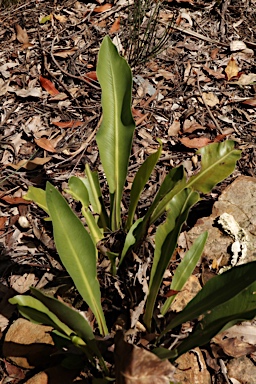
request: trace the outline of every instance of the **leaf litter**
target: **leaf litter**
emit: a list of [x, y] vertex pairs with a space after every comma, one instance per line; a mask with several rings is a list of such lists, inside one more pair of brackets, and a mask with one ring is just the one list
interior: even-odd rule
[[[24, 292], [32, 285], [52, 290], [63, 299], [81, 310], [88, 310], [77, 303], [77, 296], [55, 253], [50, 226], [40, 209], [21, 199], [30, 185], [43, 188], [48, 179], [63, 191], [70, 176], [83, 174], [85, 162], [98, 169], [99, 159], [94, 139], [101, 115], [100, 90], [95, 72], [97, 55], [101, 39], [108, 33], [118, 42], [121, 51], [129, 33], [127, 18], [128, 1], [120, 1], [88, 3], [69, 1], [58, 3], [32, 1], [3, 9], [0, 16], [0, 101], [0, 142], [1, 146], [0, 217], [0, 250], [3, 261], [1, 265], [1, 311], [6, 295], [6, 288]], [[182, 235], [188, 239], [187, 233], [199, 217], [203, 217], [226, 186], [240, 175], [255, 177], [255, 138], [256, 134], [255, 93], [255, 0], [247, 0], [242, 3], [217, 2], [211, 1], [206, 3], [175, 1], [165, 3], [159, 17], [159, 29], [175, 14], [176, 19], [165, 49], [142, 65], [134, 68], [133, 105], [137, 128], [132, 151], [128, 180], [132, 180], [137, 169], [146, 157], [157, 149], [157, 137], [163, 141], [163, 153], [142, 198], [141, 210], [150, 204], [150, 197], [170, 168], [185, 162], [190, 177], [198, 168], [195, 150], [218, 140], [233, 139], [244, 153], [234, 173], [208, 196], [206, 201], [198, 204]], [[246, 355], [251, 358], [242, 362], [245, 369], [251, 361], [256, 362], [254, 333], [255, 322], [240, 325], [216, 337], [206, 351], [199, 349], [179, 357], [180, 382], [226, 383], [227, 378], [233, 383], [244, 383], [242, 376], [236, 375], [236, 359]], [[131, 347], [143, 360], [145, 337], [139, 328], [147, 288], [145, 277], [149, 262], [134, 256], [137, 273], [136, 282], [128, 280], [127, 285], [136, 284], [137, 298], [129, 297], [134, 304], [125, 321], [135, 326], [126, 337], [138, 345]], [[102, 282], [106, 312], [115, 317], [112, 305], [121, 306], [125, 290], [123, 283], [105, 274], [108, 267], [101, 260], [99, 276]], [[212, 260], [212, 269], [200, 262], [195, 272], [201, 284], [215, 273], [220, 264], [218, 260]], [[24, 371], [16, 371], [6, 362], [1, 367], [3, 377], [13, 377], [13, 383], [24, 379]], [[177, 249], [177, 255], [166, 274], [166, 286], [187, 244]], [[9, 311], [4, 321], [3, 331], [14, 312]], [[30, 225], [23, 227], [20, 224], [25, 216]], [[126, 188], [126, 197], [128, 202], [130, 187], [129, 181]], [[130, 380], [141, 382], [141, 378], [131, 376]], [[150, 233], [148, 247], [152, 247]], [[80, 372], [80, 378], [84, 378], [86, 373]], [[154, 379], [148, 371], [150, 383]], [[118, 292], [119, 300], [114, 299]]]

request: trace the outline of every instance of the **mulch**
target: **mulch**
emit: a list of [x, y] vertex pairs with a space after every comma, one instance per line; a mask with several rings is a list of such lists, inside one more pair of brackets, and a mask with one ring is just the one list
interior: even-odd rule
[[[131, 182], [137, 169], [147, 156], [158, 148], [158, 138], [164, 143], [162, 155], [142, 197], [139, 214], [142, 215], [150, 204], [150, 199], [168, 171], [182, 163], [190, 177], [198, 168], [197, 149], [210, 143], [230, 139], [235, 141], [237, 148], [242, 150], [242, 155], [233, 174], [213, 190], [193, 211], [193, 217], [187, 225], [192, 226], [199, 217], [207, 216], [221, 191], [239, 175], [255, 176], [256, 124], [256, 4], [255, 0], [235, 1], [185, 1], [181, 0], [162, 2], [157, 21], [156, 34], [162, 34], [168, 27], [168, 37], [162, 50], [152, 57], [147, 52], [153, 49], [148, 39], [138, 44], [132, 33], [133, 18], [129, 17], [134, 2], [123, 0], [107, 3], [103, 1], [92, 3], [73, 1], [28, 1], [3, 8], [0, 15], [0, 164], [0, 246], [1, 254], [0, 273], [1, 285], [20, 292], [16, 286], [21, 285], [22, 294], [31, 284], [50, 289], [55, 293], [61, 287], [61, 295], [77, 307], [79, 301], [70, 281], [64, 270], [56, 253], [50, 223], [43, 220], [42, 210], [22, 198], [30, 185], [44, 188], [47, 180], [63, 191], [71, 175], [82, 175], [87, 162], [92, 169], [99, 170], [103, 192], [107, 193], [95, 138], [101, 115], [101, 92], [95, 72], [99, 47], [104, 35], [109, 34], [121, 51], [129, 57], [134, 79], [132, 109], [136, 124], [136, 128], [124, 198], [124, 215], [127, 210]], [[104, 260], [100, 260], [100, 279], [105, 283], [103, 290], [109, 300], [105, 305], [113, 321], [123, 300], [119, 297], [116, 311], [110, 310], [112, 298], [117, 294], [112, 287], [125, 288], [107, 274]], [[226, 383], [227, 378], [211, 369], [212, 383]], [[4, 333], [15, 314], [11, 313], [1, 328]], [[144, 16], [144, 26], [151, 15], [148, 9]], [[6, 367], [2, 364], [2, 375], [6, 378]], [[14, 284], [22, 276], [22, 283]], [[20, 217], [26, 218], [28, 222], [24, 223]]]

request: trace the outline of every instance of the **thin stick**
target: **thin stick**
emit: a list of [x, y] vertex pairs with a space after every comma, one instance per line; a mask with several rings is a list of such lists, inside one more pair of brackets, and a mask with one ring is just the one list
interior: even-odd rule
[[197, 84], [200, 95], [207, 110], [217, 129], [220, 133], [224, 133], [223, 132], [220, 126], [215, 118], [212, 113], [204, 98], [202, 91], [200, 87], [199, 77], [199, 73], [197, 72], [196, 71], [197, 77]]

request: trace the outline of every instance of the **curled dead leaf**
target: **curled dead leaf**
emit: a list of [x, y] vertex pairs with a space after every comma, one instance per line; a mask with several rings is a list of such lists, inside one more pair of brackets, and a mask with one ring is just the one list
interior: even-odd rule
[[168, 360], [161, 360], [154, 354], [144, 349], [128, 343], [124, 341], [122, 331], [118, 331], [115, 337], [115, 352], [116, 374], [116, 384], [169, 384], [173, 379], [175, 368]]

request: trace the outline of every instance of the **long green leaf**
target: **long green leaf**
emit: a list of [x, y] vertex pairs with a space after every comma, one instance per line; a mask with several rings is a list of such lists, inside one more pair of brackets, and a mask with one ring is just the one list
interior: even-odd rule
[[32, 187], [34, 186], [29, 186], [28, 192], [22, 197], [26, 200], [31, 200], [35, 203], [41, 208], [49, 215], [49, 213], [46, 202], [46, 195], [44, 190], [40, 188]]
[[60, 193], [49, 183], [47, 183], [46, 190], [46, 198], [47, 204], [53, 224], [54, 238], [57, 250], [63, 264], [73, 280], [80, 294], [90, 307], [98, 322], [100, 332], [105, 336], [108, 332], [101, 304], [101, 297], [99, 283], [96, 276], [97, 250], [93, 241], [81, 222], [74, 213]]
[[[221, 143], [214, 143], [200, 149], [196, 153], [201, 155], [201, 169], [199, 173], [191, 177], [187, 183], [186, 182], [184, 177], [181, 184], [175, 185], [175, 189], [170, 191], [166, 190], [170, 177], [173, 181], [173, 175], [167, 175], [158, 193], [157, 197], [158, 199], [157, 204], [154, 203], [150, 209], [154, 208], [154, 212], [151, 213], [150, 224], [154, 223], [165, 211], [169, 202], [173, 196], [184, 188], [190, 188], [207, 194], [216, 184], [220, 182], [232, 173], [236, 165], [236, 161], [240, 158], [241, 152], [240, 150], [235, 150], [233, 141], [228, 140]], [[160, 198], [161, 195], [165, 195], [164, 196]], [[170, 171], [174, 172], [175, 170]]]
[[197, 346], [203, 345], [209, 342], [215, 335], [241, 321], [253, 319], [256, 315], [256, 281], [247, 288], [243, 290], [234, 297], [209, 311], [203, 318], [197, 326], [194, 332], [179, 345], [177, 349], [178, 355], [180, 355]]
[[[85, 341], [88, 345], [91, 350], [100, 360], [102, 366], [105, 370], [105, 364], [103, 360], [102, 356], [98, 348], [92, 329], [89, 324], [87, 320], [77, 311], [58, 300], [54, 298], [44, 294], [40, 291], [36, 289], [31, 287], [31, 291], [34, 296], [39, 300], [53, 313], [57, 316], [60, 321], [64, 323], [78, 335], [78, 337]], [[70, 339], [74, 341], [75, 336]]]
[[135, 223], [134, 222], [126, 236], [124, 246], [121, 255], [119, 263], [119, 268], [124, 258], [132, 247], [136, 242], [136, 238], [134, 235], [134, 233], [136, 229], [141, 223], [143, 220], [143, 218], [139, 218]]
[[220, 143], [214, 143], [204, 147], [198, 150], [197, 153], [201, 155], [201, 169], [199, 173], [191, 177], [186, 187], [192, 188], [201, 192], [206, 193], [210, 192], [215, 185], [223, 180], [232, 173], [235, 167], [237, 161], [241, 156], [241, 151], [234, 149], [234, 142], [230, 140]]
[[130, 196], [130, 203], [128, 212], [128, 216], [126, 224], [126, 229], [129, 230], [133, 222], [135, 212], [141, 193], [145, 186], [161, 154], [162, 149], [162, 145], [160, 145], [159, 149], [148, 157], [141, 166], [135, 176], [132, 186]]
[[90, 203], [89, 198], [89, 194], [87, 189], [83, 182], [80, 178], [75, 176], [71, 176], [68, 182], [69, 189], [65, 190], [70, 194], [71, 194], [74, 199], [81, 202], [82, 205], [86, 208], [88, 208]]
[[99, 81], [102, 89], [102, 99], [103, 119], [96, 137], [102, 163], [109, 187], [111, 200], [111, 229], [116, 230], [120, 227], [121, 215], [121, 203], [123, 188], [125, 183], [135, 124], [132, 116], [131, 109], [132, 74], [127, 62], [119, 55], [115, 46], [107, 35], [101, 45], [98, 58], [97, 75]]
[[183, 224], [186, 220], [190, 209], [199, 199], [198, 193], [186, 188], [185, 190], [174, 196], [170, 203], [170, 208], [165, 222], [158, 227], [155, 238], [155, 250], [149, 285], [149, 291], [144, 318], [145, 325], [150, 329], [154, 306], [164, 273], [170, 261], [176, 246], [178, 237]]
[[150, 224], [154, 223], [166, 210], [167, 205], [175, 195], [185, 188], [186, 184], [186, 178], [183, 165], [178, 167], [171, 170], [166, 176], [158, 191], [156, 196], [146, 215], [145, 220], [146, 222], [150, 217]]
[[41, 302], [37, 299], [31, 296], [23, 295], [17, 295], [12, 298], [8, 301], [12, 304], [17, 304], [20, 312], [23, 316], [32, 321], [39, 324], [49, 325], [56, 329], [60, 332], [68, 336], [72, 334], [73, 330], [70, 328], [63, 322], [46, 306]]
[[90, 327], [86, 320], [77, 312], [66, 305], [55, 299], [42, 294], [41, 292], [31, 287], [32, 293], [38, 297], [38, 299], [30, 296], [18, 295], [8, 300], [12, 304], [17, 304], [21, 315], [34, 323], [47, 325], [53, 327], [53, 333], [65, 340], [69, 340], [74, 344], [80, 347], [91, 361], [92, 363], [95, 355], [99, 358], [99, 361], [104, 371], [107, 371], [104, 361], [96, 343], [94, 336]]
[[87, 343], [95, 339], [92, 329], [89, 324], [87, 320], [77, 311], [71, 308], [59, 300], [44, 294], [39, 290], [32, 287], [30, 289], [33, 295], [41, 302], [53, 313], [57, 316], [59, 320], [67, 325], [71, 329], [80, 337]]
[[[183, 259], [175, 271], [171, 284], [170, 288], [171, 290], [180, 291], [183, 287], [192, 273], [195, 268], [197, 263], [201, 256], [208, 236], [208, 232], [204, 232], [196, 239], [190, 249], [186, 253]], [[161, 314], [164, 316], [170, 307], [173, 300], [174, 300], [175, 296], [170, 296], [165, 302], [161, 310]]]
[[163, 335], [172, 329], [185, 322], [196, 318], [201, 315], [210, 310], [232, 298], [255, 281], [256, 262], [252, 262], [232, 268], [231, 269], [209, 280], [202, 289], [187, 305], [168, 325], [162, 333], [161, 336]]
[[98, 214], [99, 214], [100, 218], [99, 222], [98, 224], [102, 226], [105, 230], [109, 227], [109, 219], [104, 203], [101, 192], [99, 180], [98, 176], [98, 172], [94, 171], [94, 172], [90, 170], [90, 168], [88, 164], [86, 164], [85, 167], [86, 178], [83, 178], [82, 180], [86, 186], [89, 194], [90, 203], [91, 203], [93, 211]]
[[[183, 166], [180, 166], [171, 170], [166, 176], [160, 188], [146, 214], [142, 220], [136, 222], [133, 226], [132, 236], [136, 241], [133, 243], [135, 247], [141, 242], [146, 235], [149, 226], [154, 223], [156, 219], [166, 212], [166, 207], [170, 200], [178, 193], [183, 190], [186, 184], [186, 180], [184, 172]], [[131, 228], [129, 232], [131, 232]]]
[[85, 185], [81, 179], [75, 176], [72, 176], [69, 180], [68, 184], [70, 189], [66, 190], [66, 191], [73, 196], [73, 198], [81, 202], [82, 206], [82, 213], [86, 220], [87, 225], [88, 225], [91, 237], [95, 244], [97, 244], [103, 237], [103, 230], [99, 227], [95, 218], [91, 212], [89, 208], [90, 201], [89, 200], [89, 194], [87, 189]]

